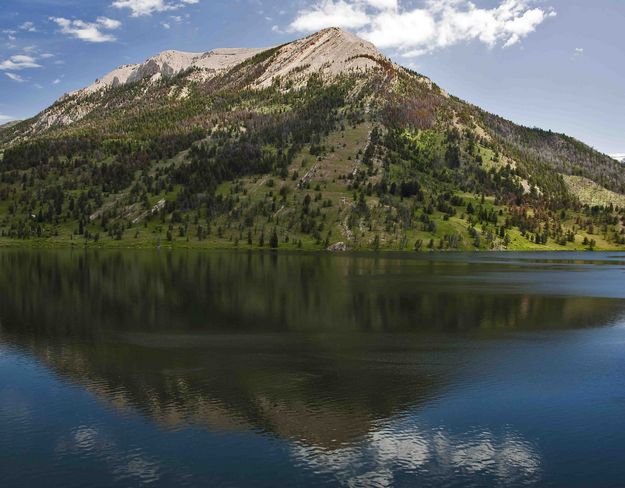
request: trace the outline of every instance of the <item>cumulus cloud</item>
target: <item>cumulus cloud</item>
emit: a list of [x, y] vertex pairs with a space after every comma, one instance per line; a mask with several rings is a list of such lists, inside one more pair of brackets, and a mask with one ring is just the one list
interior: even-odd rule
[[329, 0], [321, 3], [309, 10], [301, 11], [290, 27], [290, 31], [306, 32], [310, 32], [322, 29], [326, 27], [335, 26], [351, 29], [355, 29], [362, 28], [370, 24], [371, 20], [370, 16], [362, 7], [359, 3], [352, 3], [342, 0], [335, 1]]
[[112, 3], [112, 7], [120, 9], [130, 9], [133, 17], [151, 15], [155, 13], [176, 10], [184, 7], [188, 5], [197, 4], [201, 0], [181, 0], [177, 1], [161, 0], [116, 0]]
[[557, 15], [553, 9], [536, 6], [536, 0], [501, 0], [493, 8], [481, 8], [467, 0], [424, 0], [416, 7], [406, 2], [402, 3], [397, 0], [319, 0], [311, 7], [299, 11], [289, 27], [290, 32], [311, 32], [327, 27], [335, 26], [353, 30], [379, 47], [396, 49], [404, 56], [411, 57], [466, 42], [477, 41], [491, 47], [498, 45], [509, 47], [518, 43], [533, 32], [548, 18]]
[[119, 21], [105, 17], [98, 17], [96, 22], [89, 22], [81, 20], [72, 20], [60, 17], [51, 17], [50, 19], [58, 25], [63, 34], [88, 42], [96, 43], [111, 42], [115, 41], [116, 37], [106, 31], [119, 29], [123, 25]]
[[17, 71], [26, 69], [39, 68], [42, 66], [37, 63], [37, 59], [29, 55], [23, 54], [12, 56], [6, 60], [0, 61], [0, 71]]

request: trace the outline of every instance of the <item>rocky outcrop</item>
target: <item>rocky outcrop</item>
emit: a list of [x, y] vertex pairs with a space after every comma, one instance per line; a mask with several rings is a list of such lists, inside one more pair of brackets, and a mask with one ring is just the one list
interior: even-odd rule
[[347, 245], [343, 242], [339, 242], [332, 245], [327, 248], [327, 251], [337, 253], [342, 252], [346, 252], [349, 250], [348, 249]]
[[264, 48], [249, 49], [243, 48], [235, 49], [218, 49], [204, 53], [196, 53], [177, 51], [165, 51], [139, 64], [123, 65], [109, 73], [88, 87], [73, 94], [76, 95], [89, 95], [97, 92], [129, 83], [145, 80], [157, 81], [161, 79], [174, 76], [195, 67], [203, 73], [203, 78], [206, 79], [228, 70], [261, 52]]
[[[30, 125], [12, 139], [9, 144], [27, 137], [39, 134], [54, 127], [68, 126], [79, 121], [96, 109], [107, 103], [104, 95], [107, 90], [136, 82], [147, 82], [146, 94], [150, 83], [155, 84], [164, 78], [170, 78], [192, 69], [186, 82], [204, 82], [228, 72], [242, 63], [269, 49], [266, 48], [224, 48], [202, 53], [175, 51], [165, 51], [139, 64], [125, 64], [112, 71], [85, 88], [65, 95], [33, 119]], [[248, 88], [258, 89], [271, 86], [276, 79], [289, 80], [288, 89], [296, 89], [305, 85], [311, 74], [319, 74], [327, 80], [342, 74], [363, 72], [372, 69], [381, 69], [391, 73], [400, 68], [381, 54], [374, 45], [350, 33], [337, 28], [330, 28], [276, 48], [260, 74], [249, 82]], [[181, 86], [177, 99], [185, 99], [189, 92], [187, 86]]]
[[276, 77], [306, 80], [313, 73], [333, 77], [344, 73], [364, 71], [369, 69], [388, 68], [394, 66], [374, 45], [346, 31], [336, 28], [329, 28], [286, 45], [280, 49], [270, 66], [257, 82], [258, 86], [263, 87], [270, 86]]
[[21, 121], [13, 121], [3, 124], [0, 125], [0, 132], [4, 130], [8, 129], [19, 123]]

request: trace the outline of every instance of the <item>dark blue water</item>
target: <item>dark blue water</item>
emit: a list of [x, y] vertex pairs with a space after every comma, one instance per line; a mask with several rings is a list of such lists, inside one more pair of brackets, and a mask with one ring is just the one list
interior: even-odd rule
[[0, 261], [0, 487], [257, 486], [506, 486], [625, 486], [625, 254], [536, 254], [340, 256], [228, 253], [2, 252]]

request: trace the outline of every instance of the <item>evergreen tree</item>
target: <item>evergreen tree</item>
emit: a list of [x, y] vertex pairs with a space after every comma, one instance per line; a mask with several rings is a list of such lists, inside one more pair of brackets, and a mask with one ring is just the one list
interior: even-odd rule
[[270, 238], [270, 247], [273, 249], [277, 249], [279, 246], [279, 240], [276, 228], [274, 228]]

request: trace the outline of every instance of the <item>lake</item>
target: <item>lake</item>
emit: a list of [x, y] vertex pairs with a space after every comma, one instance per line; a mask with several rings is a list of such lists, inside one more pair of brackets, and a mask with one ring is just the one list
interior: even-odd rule
[[230, 252], [38, 251], [0, 250], [0, 485], [4, 488], [35, 486], [57, 487], [202, 486], [218, 487], [333, 486], [360, 487], [497, 486], [620, 487], [625, 485], [625, 253], [605, 253], [325, 255]]

